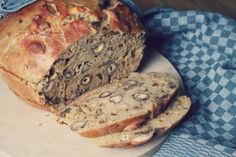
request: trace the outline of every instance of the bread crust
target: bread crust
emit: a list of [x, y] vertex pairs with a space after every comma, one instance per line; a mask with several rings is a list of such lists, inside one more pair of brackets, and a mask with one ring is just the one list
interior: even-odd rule
[[49, 109], [41, 105], [43, 102], [43, 100], [38, 97], [38, 92], [34, 91], [37, 89], [34, 87], [26, 84], [28, 83], [24, 81], [24, 80], [16, 76], [9, 72], [7, 72], [2, 69], [0, 69], [0, 73], [2, 77], [8, 85], [9, 89], [12, 90], [15, 95], [21, 98], [25, 101], [24, 102], [30, 105], [39, 109], [46, 110], [48, 110]]
[[[44, 104], [44, 100], [38, 96], [38, 94], [36, 86], [32, 86], [32, 84], [28, 84], [27, 82], [11, 73], [3, 70], [4, 69], [0, 69], [0, 73], [5, 82], [8, 84], [9, 89], [13, 91], [14, 94], [20, 98], [26, 103], [36, 108], [43, 110], [49, 111], [49, 108], [41, 104]], [[50, 111], [53, 112], [53, 110]]]
[[[0, 23], [0, 67], [2, 76], [12, 91], [28, 104], [41, 109], [53, 111], [44, 99], [39, 94], [41, 89], [40, 82], [48, 72], [52, 65], [60, 55], [62, 55], [69, 46], [85, 37], [97, 32], [99, 30], [91, 25], [94, 21], [103, 22], [105, 17], [109, 17], [108, 24], [111, 30], [116, 30], [122, 32], [127, 32], [134, 33], [143, 31], [138, 25], [136, 16], [130, 13], [127, 7], [125, 7], [118, 2], [114, 0], [111, 7], [101, 9], [97, 4], [99, 0], [74, 0], [74, 2], [67, 0], [39, 0], [34, 3], [20, 10], [5, 17]], [[67, 18], [74, 14], [85, 14], [85, 12], [94, 20], [75, 20], [65, 25]], [[118, 22], [115, 14], [115, 10], [123, 11], [125, 13]], [[126, 21], [130, 21], [130, 29], [125, 29]]]
[[[190, 99], [186, 96], [180, 96], [175, 100], [171, 103], [175, 103], [174, 108], [175, 108], [173, 111], [171, 108], [167, 109], [169, 111], [164, 111], [163, 114], [159, 117], [153, 119], [148, 121], [147, 122], [146, 124], [135, 130], [131, 131], [123, 132], [125, 134], [131, 134], [131, 135], [141, 131], [142, 129], [149, 128], [149, 126], [152, 130], [147, 134], [141, 135], [135, 135], [138, 136], [133, 139], [122, 140], [120, 134], [107, 135], [107, 137], [112, 138], [115, 138], [116, 140], [112, 142], [109, 141], [109, 145], [106, 138], [106, 137], [100, 137], [92, 139], [93, 142], [99, 146], [103, 147], [112, 148], [131, 148], [135, 146], [143, 144], [150, 140], [154, 135], [154, 134], [157, 136], [161, 136], [168, 133], [170, 131], [181, 122], [181, 121], [185, 116], [190, 109], [191, 105], [191, 103]], [[163, 123], [166, 119], [166, 124], [168, 121], [168, 125], [163, 125]], [[159, 119], [163, 122], [158, 122], [158, 124], [156, 124]], [[176, 109], [181, 110], [178, 112], [180, 113], [174, 113], [178, 111]], [[180, 109], [178, 109], [178, 105], [181, 105]], [[169, 120], [168, 119], [169, 117], [173, 119]], [[161, 117], [163, 115], [162, 119]], [[142, 136], [141, 137], [141, 138], [138, 137]], [[138, 140], [136, 139], [139, 138]]]
[[147, 137], [143, 140], [137, 141], [139, 142], [132, 140], [124, 141], [120, 141], [120, 143], [114, 143], [109, 145], [103, 146], [100, 147], [113, 148], [132, 148], [136, 146], [138, 146], [144, 144], [150, 140], [151, 140], [154, 135], [157, 136], [161, 136], [168, 133], [171, 129], [175, 127], [175, 125], [178, 125], [176, 124], [170, 128], [166, 129], [168, 128], [162, 128], [154, 129], [154, 131], [153, 131], [150, 133], [149, 133]]
[[120, 143], [116, 143], [105, 146], [107, 148], [128, 148], [126, 149], [130, 148], [133, 148], [135, 146], [141, 145], [147, 142], [154, 136], [155, 132], [156, 131], [152, 131], [152, 132], [148, 134], [148, 135], [144, 140], [140, 141], [132, 141], [134, 140], [126, 141], [121, 141]]
[[80, 135], [85, 137], [92, 138], [103, 136], [109, 134], [120, 132], [124, 130], [124, 128], [125, 128], [129, 125], [133, 123], [139, 122], [141, 121], [145, 121], [147, 119], [148, 115], [148, 113], [141, 115], [139, 115], [130, 119], [128, 119], [121, 121], [118, 125], [118, 123], [113, 124], [103, 128], [92, 130], [87, 131], [83, 132], [80, 132]]

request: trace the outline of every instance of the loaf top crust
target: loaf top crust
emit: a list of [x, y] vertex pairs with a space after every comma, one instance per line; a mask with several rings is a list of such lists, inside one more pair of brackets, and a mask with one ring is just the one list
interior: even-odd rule
[[122, 32], [138, 33], [142, 31], [137, 21], [137, 17], [129, 11], [129, 9], [116, 0], [69, 0], [38, 0], [38, 1], [24, 8], [17, 12], [11, 14], [4, 18], [0, 23], [0, 71], [2, 70], [12, 75], [13, 76], [30, 83], [37, 84], [47, 73], [54, 62], [69, 46], [82, 38], [93, 34], [104, 29]]

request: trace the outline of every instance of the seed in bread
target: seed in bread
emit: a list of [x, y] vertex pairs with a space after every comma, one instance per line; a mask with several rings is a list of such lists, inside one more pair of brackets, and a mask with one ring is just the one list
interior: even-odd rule
[[136, 73], [132, 73], [129, 77], [105, 86], [97, 88], [83, 95], [77, 99], [64, 110], [66, 111], [62, 111], [60, 121], [69, 125], [73, 127], [74, 123], [82, 122], [87, 121], [86, 125], [77, 129], [78, 130], [72, 129], [83, 136], [90, 137], [96, 137], [105, 135], [111, 133], [120, 132], [126, 130], [132, 130], [137, 128], [137, 127], [148, 119], [154, 117], [165, 109], [168, 103], [175, 94], [178, 89], [179, 85], [178, 80], [174, 78], [169, 74], [153, 73], [142, 73], [140, 74]]

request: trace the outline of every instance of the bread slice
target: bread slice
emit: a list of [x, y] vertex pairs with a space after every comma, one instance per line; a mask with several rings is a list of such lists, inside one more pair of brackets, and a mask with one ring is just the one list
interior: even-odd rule
[[78, 133], [83, 136], [88, 137], [97, 137], [113, 133], [132, 130], [136, 129], [141, 124], [149, 118], [155, 117], [159, 112], [163, 111], [168, 103], [175, 94], [179, 87], [179, 81], [168, 74], [156, 73], [144, 73], [140, 74], [136, 73], [132, 73], [129, 77], [119, 81], [100, 87], [85, 94], [81, 97], [77, 99], [64, 110], [61, 114], [60, 122], [67, 124], [71, 127], [72, 130]]
[[186, 96], [183, 96], [176, 99], [164, 112], [160, 114], [155, 118], [147, 122], [146, 124], [139, 128], [135, 130], [112, 134], [100, 137], [94, 138], [92, 140], [94, 143], [101, 147], [107, 147], [111, 148], [118, 147], [131, 147], [145, 143], [151, 139], [156, 132], [156, 136], [160, 136], [172, 129], [173, 127], [177, 125], [190, 109], [191, 103], [190, 99]]

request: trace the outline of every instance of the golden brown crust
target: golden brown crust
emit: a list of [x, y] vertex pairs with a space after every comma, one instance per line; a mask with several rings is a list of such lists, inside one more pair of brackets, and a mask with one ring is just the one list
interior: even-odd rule
[[[72, 44], [83, 37], [84, 37], [95, 32], [91, 26], [92, 21], [80, 20], [76, 19], [68, 24], [65, 24], [65, 20], [71, 15], [80, 13], [83, 14], [88, 8], [84, 0], [77, 0], [78, 5], [80, 2], [87, 7], [73, 5], [61, 0], [51, 0], [50, 2], [46, 0], [40, 0], [30, 5], [15, 13], [9, 15], [0, 22], [0, 36], [4, 38], [0, 38], [0, 47], [2, 51], [0, 54], [0, 66], [1, 66], [27, 81], [36, 82], [40, 81], [45, 74], [46, 74], [53, 63], [58, 57], [61, 54]], [[92, 11], [88, 10], [89, 14], [94, 17], [97, 21], [102, 21], [101, 16], [105, 16], [106, 13], [110, 17], [110, 25], [112, 30], [116, 29], [123, 32], [137, 32], [138, 28], [135, 16], [131, 14], [128, 8], [118, 4], [117, 7], [102, 12], [99, 7]], [[120, 15], [116, 15], [118, 11]], [[87, 4], [91, 4], [88, 1]]]
[[[136, 145], [133, 145], [131, 141], [125, 141], [127, 142], [123, 142], [109, 145], [105, 146], [107, 148], [128, 148], [126, 149], [131, 148], [132, 148]], [[138, 144], [140, 145], [143, 143]]]
[[76, 20], [67, 25], [63, 25], [63, 22], [69, 14], [69, 6], [63, 1], [56, 0], [53, 4], [46, 1], [39, 1], [23, 9], [18, 12], [11, 14], [3, 19], [0, 24], [0, 30], [1, 28], [0, 36], [4, 36], [4, 38], [0, 40], [0, 46], [2, 50], [0, 54], [1, 62], [1, 66], [24, 79], [24, 80], [32, 82], [38, 82], [47, 72], [53, 63], [64, 50], [70, 45], [84, 36], [90, 34], [90, 29], [88, 25], [83, 21]]
[[[103, 1], [101, 0], [66, 0], [67, 3], [73, 4], [79, 6], [83, 6], [87, 7], [92, 10], [96, 10], [100, 9], [98, 5], [99, 1]], [[111, 5], [114, 6], [116, 6], [119, 2], [119, 0], [109, 0]]]
[[148, 115], [149, 116], [147, 112], [146, 114], [140, 115], [137, 116], [130, 119], [128, 119], [121, 121], [118, 125], [118, 123], [113, 124], [103, 128], [90, 130], [85, 131], [80, 133], [81, 136], [92, 138], [103, 136], [109, 134], [120, 132], [121, 132], [129, 125], [133, 123], [134, 123], [147, 120]]
[[[147, 120], [149, 116], [149, 113], [146, 113], [142, 115], [139, 115], [130, 119], [127, 119], [122, 121], [118, 124], [115, 124], [111, 125], [108, 127], [109, 131], [110, 134], [124, 131], [125, 128], [131, 124], [135, 123], [136, 124], [140, 124], [138, 123], [143, 122]], [[133, 129], [135, 129], [134, 127]]]
[[[70, 0], [39, 0], [34, 3], [24, 8], [17, 12], [7, 15], [0, 23], [0, 68], [6, 70], [2, 72], [5, 79], [13, 91], [28, 103], [44, 109], [45, 103], [37, 93], [40, 89], [35, 85], [46, 75], [52, 65], [61, 54], [71, 45], [82, 38], [97, 32], [97, 28], [92, 27], [94, 21], [102, 22], [106, 16], [110, 20], [108, 24], [111, 30], [115, 30], [123, 32], [134, 32], [141, 31], [137, 26], [136, 16], [130, 13], [128, 9], [114, 0], [114, 8], [110, 7], [103, 10], [98, 6], [98, 0], [75, 0], [76, 2], [69, 2]], [[66, 22], [71, 15], [78, 14], [84, 14], [86, 11], [93, 20], [74, 19], [74, 21]], [[118, 15], [114, 13], [118, 10], [126, 14]], [[27, 92], [30, 96], [25, 96]], [[128, 25], [127, 29], [124, 25]], [[24, 85], [26, 81], [28, 85]], [[19, 77], [22, 81], [18, 80]]]
[[9, 72], [7, 72], [2, 69], [0, 69], [0, 73], [2, 77], [6, 82], [11, 90], [15, 93], [14, 94], [21, 98], [23, 101], [32, 106], [43, 110], [48, 110], [48, 106], [47, 108], [44, 104], [43, 106], [44, 101], [43, 100], [39, 98], [37, 90], [35, 87], [29, 84], [22, 79], [15, 76]]
[[148, 140], [138, 142], [128, 141], [122, 141], [122, 142], [109, 145], [103, 147], [110, 148], [128, 148], [126, 149], [131, 148], [132, 148], [136, 146], [141, 145], [145, 143], [151, 139], [152, 137], [151, 135], [150, 138], [146, 139]]

